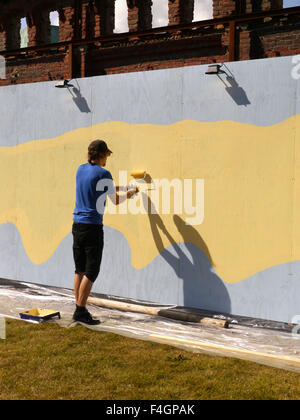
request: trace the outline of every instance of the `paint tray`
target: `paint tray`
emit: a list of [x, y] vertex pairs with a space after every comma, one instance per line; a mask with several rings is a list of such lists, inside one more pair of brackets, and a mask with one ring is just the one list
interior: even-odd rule
[[29, 310], [19, 314], [22, 320], [32, 320], [42, 322], [47, 321], [57, 316], [60, 320], [60, 317], [61, 319], [60, 312], [56, 312], [52, 310], [35, 308], [30, 310]]

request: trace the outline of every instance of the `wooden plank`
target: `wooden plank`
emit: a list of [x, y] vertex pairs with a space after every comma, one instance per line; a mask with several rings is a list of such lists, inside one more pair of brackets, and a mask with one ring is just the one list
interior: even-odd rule
[[172, 307], [165, 309], [165, 307], [154, 307], [139, 305], [131, 304], [124, 302], [116, 301], [105, 299], [91, 297], [88, 299], [88, 303], [93, 304], [97, 306], [126, 311], [133, 312], [142, 313], [154, 316], [161, 316], [167, 318], [188, 322], [191, 322], [209, 325], [216, 326], [223, 328], [229, 328], [229, 322], [227, 321], [214, 318], [204, 317], [186, 312], [178, 311]]
[[88, 297], [88, 303], [93, 304], [97, 306], [104, 307], [112, 309], [116, 309], [125, 311], [141, 313], [145, 313], [145, 314], [157, 316], [159, 311], [163, 308], [159, 307], [151, 307], [139, 305], [132, 304], [124, 302], [116, 301], [108, 299], [106, 299], [90, 297], [89, 299]]

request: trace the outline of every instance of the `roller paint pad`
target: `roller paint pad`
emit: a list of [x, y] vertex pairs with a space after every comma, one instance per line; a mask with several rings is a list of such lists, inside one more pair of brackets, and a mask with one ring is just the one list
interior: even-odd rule
[[145, 170], [134, 170], [136, 171], [132, 171], [130, 175], [135, 179], [138, 180], [143, 179], [143, 181], [146, 177], [146, 173], [147, 174]]
[[[133, 170], [130, 175], [134, 178], [134, 182], [130, 183], [131, 186], [138, 187], [138, 189], [143, 186], [142, 190], [144, 191], [155, 190], [152, 178], [149, 176], [145, 170]], [[148, 188], [147, 184], [151, 184], [152, 186], [152, 188]]]

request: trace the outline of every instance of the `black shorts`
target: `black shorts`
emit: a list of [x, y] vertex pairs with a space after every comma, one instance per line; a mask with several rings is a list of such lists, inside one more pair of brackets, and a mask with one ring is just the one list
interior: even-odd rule
[[75, 274], [83, 273], [93, 284], [99, 275], [102, 258], [104, 242], [103, 226], [101, 225], [78, 223], [74, 222], [72, 227], [73, 241], [73, 254], [75, 265]]

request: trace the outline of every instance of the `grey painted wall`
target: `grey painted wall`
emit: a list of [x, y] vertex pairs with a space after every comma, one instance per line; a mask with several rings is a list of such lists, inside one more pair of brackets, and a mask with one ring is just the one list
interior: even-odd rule
[[[196, 66], [174, 69], [105, 76], [81, 79], [72, 82], [75, 88], [72, 93], [67, 90], [54, 89], [56, 82], [48, 82], [1, 87], [0, 116], [1, 127], [0, 136], [0, 146], [8, 146], [38, 139], [55, 137], [72, 130], [108, 121], [122, 121], [130, 123], [169, 124], [188, 119], [209, 122], [213, 121], [230, 120], [262, 126], [266, 126], [278, 123], [299, 112], [299, 100], [296, 100], [299, 82], [291, 77], [292, 57], [283, 57], [230, 63], [226, 63], [228, 73], [232, 71], [237, 85], [231, 89], [225, 87], [224, 82], [230, 86], [224, 75], [219, 78], [212, 76], [206, 76], [207, 66]], [[219, 105], [212, 109], [212, 103]]]

